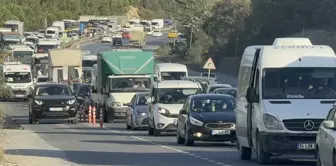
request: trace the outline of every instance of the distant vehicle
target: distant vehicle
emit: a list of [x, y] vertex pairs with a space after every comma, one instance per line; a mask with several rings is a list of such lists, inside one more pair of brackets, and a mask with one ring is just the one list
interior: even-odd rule
[[207, 89], [206, 92], [207, 93], [213, 93], [214, 90], [218, 88], [232, 88], [232, 86], [228, 84], [210, 84]]
[[122, 38], [127, 38], [127, 39], [131, 38], [130, 32], [123, 32], [122, 34]]
[[152, 35], [154, 31], [153, 31], [151, 27], [146, 27], [145, 29], [146, 35]]
[[155, 81], [172, 80], [181, 80], [185, 77], [188, 77], [188, 70], [186, 66], [187, 65], [175, 63], [159, 63], [155, 65], [155, 73], [154, 77]]
[[113, 42], [113, 38], [110, 36], [104, 36], [102, 39], [102, 43], [112, 43]]
[[131, 109], [128, 110], [126, 116], [126, 125], [127, 129], [129, 129], [134, 130], [139, 128], [148, 127], [148, 111], [149, 107], [148, 106], [149, 96], [149, 92], [139, 92], [141, 93], [136, 93], [133, 97], [130, 104], [131, 105]]
[[213, 93], [216, 94], [225, 94], [233, 96], [235, 99], [237, 95], [237, 88], [218, 88], [216, 89], [215, 89]]
[[44, 118], [53, 119], [68, 119], [68, 121], [75, 124], [78, 123], [77, 102], [75, 97], [69, 86], [62, 84], [53, 83], [44, 84], [36, 85], [32, 94], [29, 95], [29, 98], [31, 98], [29, 105], [29, 123], [32, 124], [39, 123], [40, 120]]
[[82, 83], [77, 85], [76, 89], [74, 89], [75, 95], [77, 99], [78, 104], [83, 105], [86, 111], [87, 109], [88, 111], [89, 106], [91, 102], [91, 86], [90, 84]]
[[188, 146], [194, 145], [194, 141], [231, 141], [233, 142], [237, 140], [235, 132], [235, 112], [234, 112], [236, 105], [235, 99], [231, 96], [227, 95], [205, 94], [201, 94], [197, 95], [193, 95], [188, 98], [185, 105], [180, 111], [178, 116], [177, 127], [177, 144], [184, 144]]
[[[217, 77], [215, 73], [210, 73], [210, 79], [214, 81], [215, 82], [217, 82]], [[208, 78], [208, 74], [209, 73], [205, 72], [200, 74], [202, 75], [200, 76]]]
[[48, 76], [37, 76], [36, 80], [36, 84], [45, 83], [49, 81], [49, 80]]
[[178, 38], [179, 37], [176, 31], [170, 31], [168, 34], [168, 38]]
[[159, 37], [163, 36], [163, 33], [162, 32], [158, 30], [154, 30], [152, 34], [153, 37]]

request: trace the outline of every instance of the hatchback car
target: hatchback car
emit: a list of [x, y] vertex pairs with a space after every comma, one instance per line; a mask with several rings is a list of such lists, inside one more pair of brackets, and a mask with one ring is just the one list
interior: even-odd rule
[[154, 31], [152, 34], [153, 37], [159, 37], [163, 36], [163, 33], [161, 31], [155, 30]]
[[69, 122], [74, 123], [78, 122], [77, 106], [77, 102], [74, 94], [69, 86], [62, 84], [52, 83], [44, 84], [36, 85], [33, 92], [29, 97], [31, 99], [29, 105], [29, 124], [38, 123], [40, 119], [68, 119]]
[[209, 86], [207, 88], [206, 93], [213, 93], [214, 90], [218, 88], [232, 88], [232, 86], [228, 84], [209, 84]]
[[177, 127], [177, 134], [176, 138], [178, 144], [184, 144], [188, 146], [193, 146], [195, 141], [218, 141], [222, 142], [227, 141], [232, 141], [232, 142], [237, 140], [235, 130], [235, 100], [232, 96], [228, 95], [214, 94], [200, 94], [190, 96], [184, 105], [180, 112], [178, 116]]
[[143, 92], [135, 94], [131, 101], [131, 109], [128, 110], [126, 117], [126, 125], [127, 129], [130, 129], [135, 130], [139, 128], [149, 127], [148, 126], [148, 111], [149, 107], [148, 104], [149, 96], [149, 92]]

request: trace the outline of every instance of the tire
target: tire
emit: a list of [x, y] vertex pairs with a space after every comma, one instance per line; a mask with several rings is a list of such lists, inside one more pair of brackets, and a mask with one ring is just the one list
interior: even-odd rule
[[177, 144], [182, 144], [186, 141], [185, 140], [182, 136], [181, 138], [180, 134], [178, 130], [176, 136]]
[[127, 122], [126, 120], [126, 129], [129, 130], [131, 129], [131, 127]]
[[316, 152], [316, 166], [322, 166], [321, 158], [320, 157], [319, 150], [317, 147]]
[[260, 144], [259, 136], [257, 133], [257, 138], [256, 142], [257, 142], [256, 148], [256, 152], [257, 160], [258, 164], [262, 165], [266, 165], [269, 164], [270, 160], [271, 154], [268, 153], [264, 151], [264, 150], [261, 143]]
[[136, 127], [134, 127], [133, 118], [131, 115], [131, 130], [135, 131], [136, 129]]
[[184, 131], [185, 129], [185, 136], [184, 140], [185, 138], [184, 145], [189, 146], [193, 146], [194, 144], [194, 140], [191, 138], [189, 138], [189, 133], [187, 129], [187, 127], [186, 125]]
[[148, 134], [149, 136], [153, 136], [154, 134], [154, 129], [150, 126], [152, 125], [148, 124]]
[[239, 152], [239, 156], [241, 160], [251, 160], [252, 154], [252, 149], [247, 147], [241, 146], [240, 145], [238, 141], [237, 143], [237, 147]]
[[104, 120], [103, 118], [104, 122], [105, 123], [109, 123], [109, 116], [105, 105], [105, 109], [103, 111], [103, 116]]
[[29, 113], [29, 124], [38, 124], [37, 120], [36, 119], [36, 118], [33, 113]]
[[155, 125], [155, 121], [153, 120], [154, 127], [153, 125], [154, 136], [160, 136], [161, 135], [161, 131], [157, 130]]

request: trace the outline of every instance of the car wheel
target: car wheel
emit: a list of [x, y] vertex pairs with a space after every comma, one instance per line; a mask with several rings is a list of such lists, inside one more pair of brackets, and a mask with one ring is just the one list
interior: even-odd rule
[[271, 155], [269, 153], [265, 152], [263, 148], [258, 135], [257, 136], [257, 141], [256, 139], [257, 144], [256, 148], [256, 152], [258, 164], [263, 165], [269, 164]]
[[181, 136], [179, 131], [177, 130], [176, 138], [177, 142], [177, 144], [183, 144], [185, 141], [186, 140], [182, 137]]
[[[317, 147], [316, 152], [316, 166], [322, 166], [321, 158], [320, 157], [319, 150]], [[335, 161], [335, 159], [333, 160]], [[334, 163], [335, 163], [336, 162], [334, 162]]]
[[335, 165], [336, 163], [336, 153], [334, 149], [333, 151], [333, 165]]
[[[157, 130], [154, 124], [153, 130], [154, 129], [154, 136], [160, 136], [161, 135], [161, 131]], [[155, 124], [155, 123], [154, 123]]]
[[185, 126], [184, 130], [185, 136], [184, 140], [185, 138], [184, 144], [187, 146], [193, 146], [194, 144], [194, 140], [193, 139], [189, 137], [189, 133], [187, 129], [187, 126]]
[[149, 136], [153, 136], [154, 134], [154, 130], [151, 126], [149, 122], [148, 127], [148, 134]]
[[75, 116], [71, 121], [71, 123], [74, 124], [78, 124], [78, 122], [79, 114], [77, 112]]
[[241, 146], [240, 145], [238, 140], [237, 142], [237, 148], [239, 152], [240, 159], [243, 160], [251, 160], [252, 154], [252, 149], [247, 147]]

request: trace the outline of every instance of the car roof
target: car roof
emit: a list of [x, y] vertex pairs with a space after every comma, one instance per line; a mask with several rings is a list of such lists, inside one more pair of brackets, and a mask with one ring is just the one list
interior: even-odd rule
[[209, 87], [215, 87], [226, 86], [230, 86], [231, 88], [231, 85], [229, 84], [209, 84]]
[[226, 94], [196, 94], [198, 95], [193, 95], [192, 94], [191, 99], [208, 99], [206, 98], [214, 99], [233, 98], [233, 99], [235, 98], [230, 95]]
[[196, 82], [191, 81], [187, 80], [165, 80], [167, 81], [163, 81], [156, 83], [154, 83], [154, 87], [157, 88], [201, 88], [199, 84]]
[[37, 84], [36, 87], [50, 86], [69, 86], [65, 84], [55, 83], [45, 83], [43, 84]]
[[237, 88], [219, 88], [215, 89], [215, 91], [222, 90], [237, 90]]

